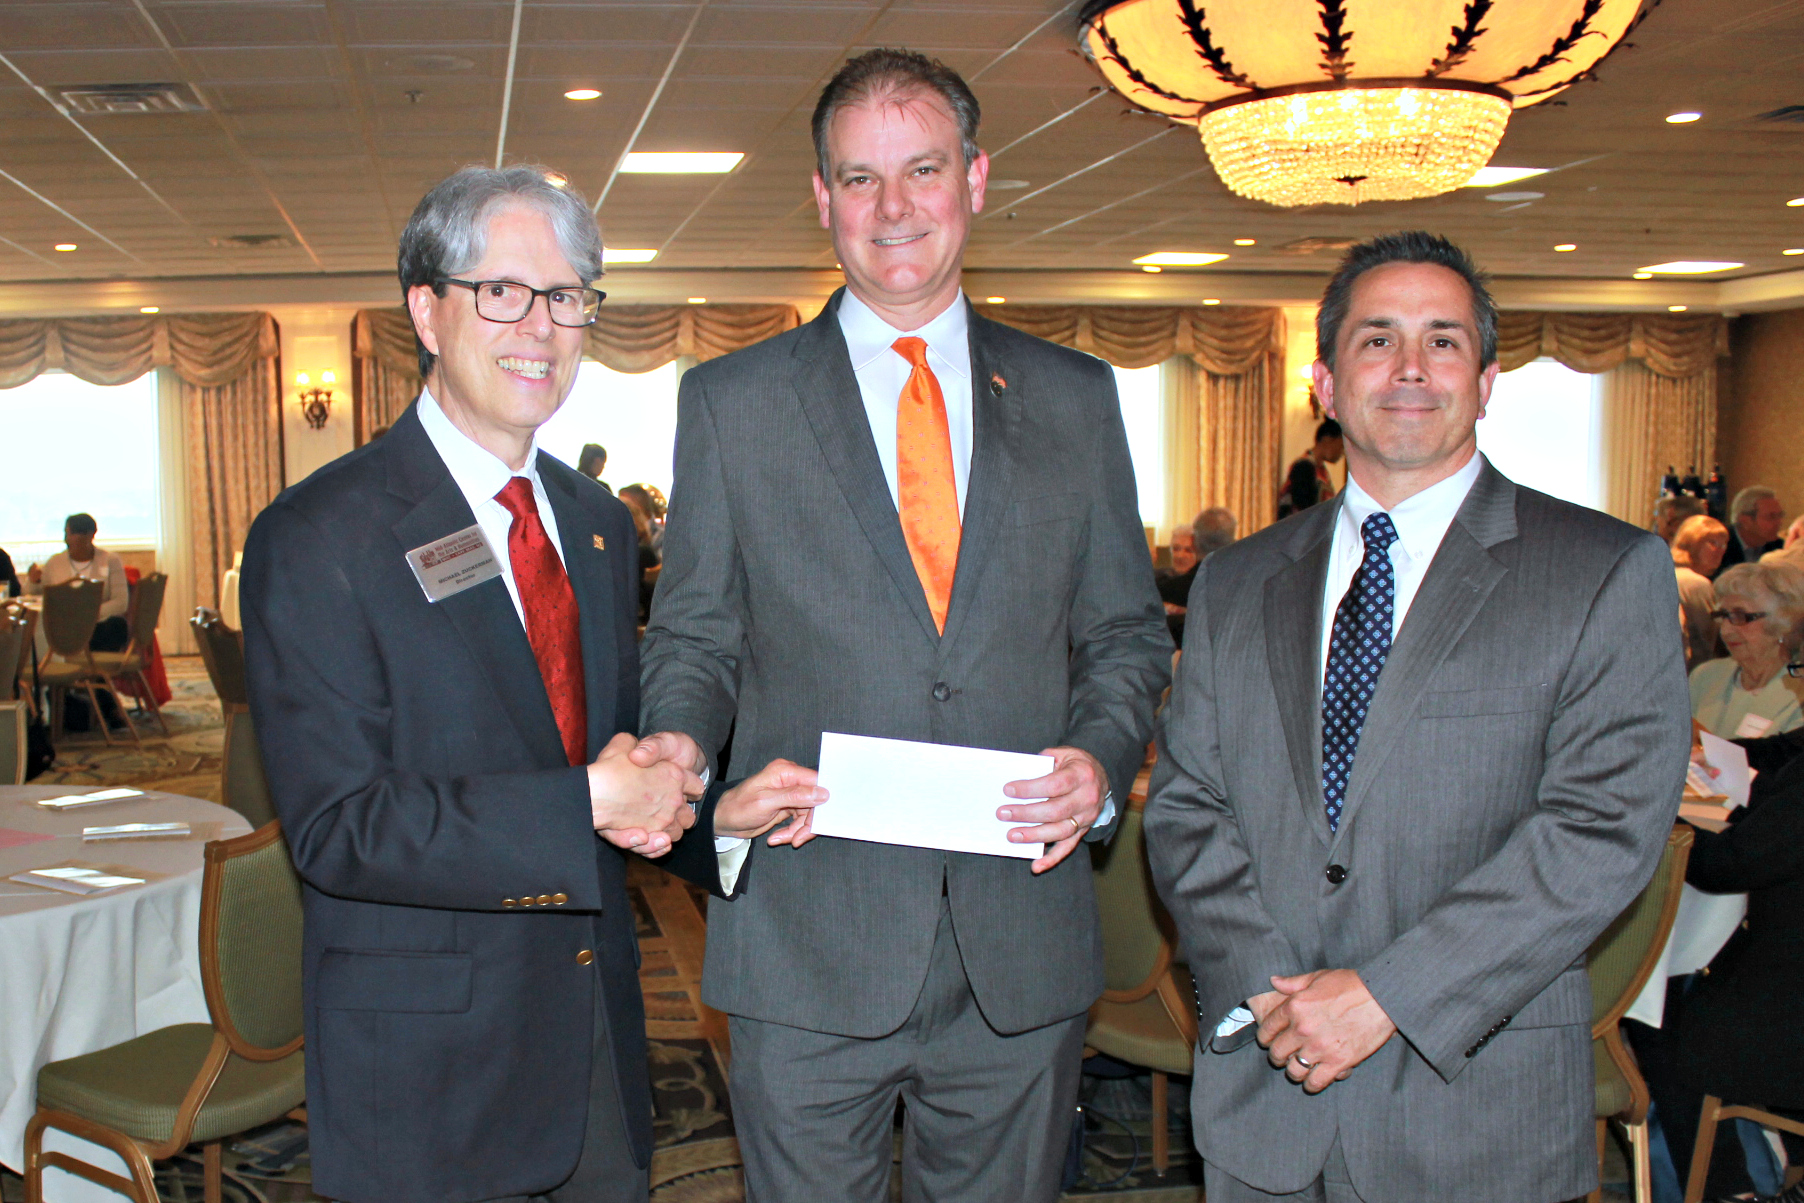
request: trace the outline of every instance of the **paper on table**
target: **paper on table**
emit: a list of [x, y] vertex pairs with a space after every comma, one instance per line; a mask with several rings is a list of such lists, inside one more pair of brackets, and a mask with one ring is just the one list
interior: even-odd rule
[[814, 834], [884, 843], [1031, 859], [1043, 855], [1044, 844], [1009, 842], [1007, 832], [1023, 823], [1007, 823], [995, 817], [998, 806], [1032, 799], [1012, 799], [1002, 792], [1006, 783], [1044, 776], [1055, 768], [1053, 757], [828, 732], [822, 735], [818, 784], [828, 791], [829, 799], [814, 810]]
[[89, 794], [68, 795], [38, 800], [35, 804], [41, 808], [59, 811], [107, 802], [142, 797], [144, 791], [128, 788], [118, 788]]
[[84, 842], [156, 839], [187, 839], [193, 832], [193, 826], [186, 822], [157, 822], [83, 827], [82, 838]]
[[1737, 745], [1707, 732], [1699, 732], [1705, 760], [1719, 772], [1714, 780], [1717, 789], [1729, 799], [1728, 805], [1730, 809], [1747, 805], [1752, 779], [1746, 751]]
[[74, 864], [47, 867], [12, 875], [7, 880], [78, 895], [91, 895], [131, 885], [144, 884], [148, 878], [130, 875], [115, 867]]

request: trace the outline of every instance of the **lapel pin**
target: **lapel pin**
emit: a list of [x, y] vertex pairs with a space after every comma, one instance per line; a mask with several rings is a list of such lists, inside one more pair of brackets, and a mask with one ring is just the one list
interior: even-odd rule
[[593, 545], [596, 550], [605, 551], [605, 540], [603, 536], [597, 534], [593, 536]]
[[993, 395], [1000, 396], [1003, 391], [1007, 388], [1007, 384], [1004, 378], [999, 374], [993, 374], [990, 383], [990, 387]]

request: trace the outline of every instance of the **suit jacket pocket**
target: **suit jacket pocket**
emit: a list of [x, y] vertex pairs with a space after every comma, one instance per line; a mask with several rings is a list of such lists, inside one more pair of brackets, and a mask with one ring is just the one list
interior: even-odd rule
[[470, 1010], [472, 986], [472, 960], [468, 954], [395, 952], [381, 950], [325, 949], [320, 960], [315, 983], [316, 1005], [329, 1010], [360, 1010], [408, 1013], [461, 1013]]
[[1549, 685], [1428, 692], [1423, 695], [1418, 711], [1419, 717], [1460, 717], [1508, 714], [1543, 710], [1551, 693]]
[[1080, 492], [1061, 492], [1017, 499], [1012, 505], [1010, 523], [1018, 527], [1053, 522], [1080, 519], [1088, 509], [1088, 497]]

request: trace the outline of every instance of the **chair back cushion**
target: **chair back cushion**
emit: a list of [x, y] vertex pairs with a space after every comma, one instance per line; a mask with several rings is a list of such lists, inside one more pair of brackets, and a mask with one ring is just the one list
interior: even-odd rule
[[23, 655], [23, 651], [31, 626], [22, 613], [0, 607], [0, 700], [8, 700], [14, 696], [14, 686]]
[[1670, 835], [1650, 882], [1593, 943], [1586, 954], [1593, 997], [1593, 1017], [1595, 1025], [1627, 1009], [1644, 986], [1658, 952], [1669, 936], [1693, 837], [1690, 827], [1679, 824]]
[[277, 818], [270, 794], [252, 716], [248, 708], [238, 707], [226, 715], [227, 730], [222, 767], [222, 799], [227, 806], [241, 814], [256, 828]]
[[85, 654], [99, 619], [99, 611], [104, 597], [105, 585], [82, 578], [75, 578], [65, 583], [45, 586], [42, 619], [47, 642], [52, 652], [65, 657], [77, 657]]
[[212, 1019], [240, 1055], [264, 1059], [278, 1050], [291, 1051], [302, 1036], [302, 917], [300, 884], [278, 824], [272, 822], [245, 837], [208, 843], [206, 877], [203, 886], [202, 951], [203, 982]]
[[0, 701], [0, 784], [20, 785], [24, 783], [27, 764], [27, 734], [28, 712], [22, 700]]
[[190, 622], [211, 681], [223, 706], [248, 705], [248, 701], [242, 640], [239, 633], [224, 625], [218, 613], [202, 606]]
[[1105, 849], [1094, 849], [1095, 865], [1094, 885], [1100, 914], [1106, 988], [1117, 992], [1142, 987], [1158, 965], [1161, 944], [1171, 930], [1171, 921], [1156, 896], [1145, 851], [1142, 813], [1131, 807], [1122, 814], [1112, 843]]
[[168, 578], [166, 574], [155, 572], [141, 577], [134, 590], [130, 630], [132, 643], [140, 655], [148, 656], [155, 637], [166, 592]]

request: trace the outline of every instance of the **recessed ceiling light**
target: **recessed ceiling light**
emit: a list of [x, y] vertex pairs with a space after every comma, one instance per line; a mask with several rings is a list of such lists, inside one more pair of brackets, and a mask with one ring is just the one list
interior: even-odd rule
[[629, 249], [606, 247], [603, 254], [603, 263], [646, 263], [652, 261], [658, 254], [657, 249]]
[[688, 173], [703, 173], [720, 174], [730, 172], [744, 157], [743, 152], [633, 152], [626, 156], [619, 169], [623, 173], [675, 174]]
[[1578, 249], [1576, 244], [1566, 243], [1554, 245], [1553, 250], [1556, 252], [1572, 252]]
[[1162, 272], [1163, 268], [1159, 266], [1149, 264], [1145, 264], [1140, 266], [1143, 272], [1151, 274], [1158, 274]]
[[1702, 114], [1696, 111], [1680, 111], [1667, 115], [1664, 120], [1671, 124], [1686, 124], [1698, 121]]
[[1800, 196], [1789, 200], [1785, 202], [1787, 207], [1804, 207], [1804, 196]]
[[985, 298], [986, 304], [1002, 304], [1006, 302], [1006, 297], [1000, 296], [990, 296]]
[[1645, 271], [1638, 271], [1632, 274], [1632, 278], [1638, 280], [1645, 280], [1653, 278], [1653, 273]]
[[153, 305], [148, 305], [139, 307], [140, 314], [155, 314], [160, 312], [160, 307]]
[[1546, 173], [1547, 169], [1527, 167], [1487, 166], [1479, 169], [1463, 187], [1476, 188], [1496, 187], [1512, 183]]
[[547, 173], [545, 179], [549, 183], [553, 186], [561, 189], [568, 185], [568, 177], [559, 172], [553, 171]]
[[1233, 240], [1233, 244], [1237, 246], [1251, 246], [1256, 245], [1256, 239], [1250, 238], [1239, 238]]
[[569, 90], [564, 93], [565, 98], [578, 101], [594, 100], [600, 97], [603, 93], [598, 89], [585, 87]]
[[1220, 300], [1216, 298], [1204, 298], [1201, 303], [1205, 306], [1215, 306], [1221, 304]]
[[1640, 270], [1652, 274], [1680, 274], [1685, 275], [1706, 274], [1736, 269], [1744, 266], [1744, 263], [1725, 261], [1672, 261], [1642, 267]]
[[1137, 258], [1131, 261], [1138, 265], [1173, 266], [1203, 266], [1222, 261], [1230, 256], [1218, 253], [1163, 251], [1151, 253]]
[[1793, 256], [1804, 255], [1804, 248], [1789, 248], [1782, 251], [1782, 254], [1786, 256]]
[[59, 243], [54, 246], [54, 250], [60, 252], [72, 252], [78, 249], [77, 244], [71, 243]]
[[1004, 191], [1019, 190], [1029, 187], [1030, 181], [1018, 179], [992, 179], [987, 181], [987, 189]]
[[1487, 201], [1500, 203], [1521, 202], [1527, 202], [1542, 199], [1545, 194], [1537, 191], [1505, 191], [1490, 194], [1485, 197]]
[[1688, 311], [1688, 306], [1684, 305], [1669, 305], [1667, 308], [1669, 312], [1678, 313]]
[[685, 299], [688, 304], [699, 305], [707, 303], [707, 297], [689, 297]]

